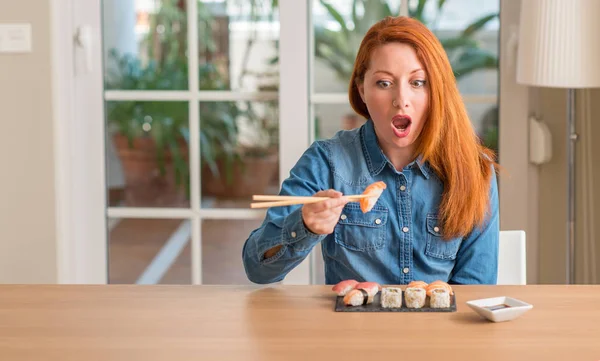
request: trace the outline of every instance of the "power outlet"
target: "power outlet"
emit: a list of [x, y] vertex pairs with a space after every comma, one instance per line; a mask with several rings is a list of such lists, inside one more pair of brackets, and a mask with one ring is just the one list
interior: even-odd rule
[[0, 24], [0, 53], [28, 53], [32, 51], [32, 35], [31, 24]]

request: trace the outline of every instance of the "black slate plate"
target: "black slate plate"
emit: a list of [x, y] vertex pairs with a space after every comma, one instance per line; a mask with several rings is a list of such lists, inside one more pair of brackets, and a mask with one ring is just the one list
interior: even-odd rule
[[402, 308], [382, 308], [380, 299], [381, 297], [381, 292], [377, 293], [374, 298], [373, 303], [359, 306], [346, 306], [343, 302], [343, 296], [337, 296], [335, 307], [335, 312], [457, 312], [456, 299], [456, 294], [450, 296], [450, 308], [432, 308], [428, 307], [429, 301], [429, 296], [427, 299], [425, 307], [419, 309], [407, 308], [404, 299], [404, 291], [402, 294]]

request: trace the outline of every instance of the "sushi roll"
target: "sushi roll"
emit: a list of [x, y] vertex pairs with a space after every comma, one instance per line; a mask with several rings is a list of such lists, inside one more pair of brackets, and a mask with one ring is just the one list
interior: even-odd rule
[[345, 296], [349, 291], [353, 290], [358, 283], [356, 280], [344, 280], [332, 287], [332, 290], [339, 296]]
[[343, 301], [346, 306], [353, 306], [366, 305], [372, 303], [374, 298], [374, 295], [369, 294], [366, 290], [361, 288], [362, 289], [356, 289], [352, 290], [345, 295]]
[[414, 287], [408, 287], [404, 292], [405, 303], [407, 308], [421, 308], [425, 306], [426, 298], [426, 292], [424, 288]]
[[430, 308], [450, 308], [450, 292], [445, 288], [436, 288], [431, 291], [430, 302]]
[[402, 305], [402, 291], [400, 288], [390, 287], [386, 287], [382, 289], [381, 302], [382, 308], [400, 308]]
[[381, 286], [378, 283], [374, 282], [360, 282], [362, 283], [357, 283], [354, 288], [355, 289], [362, 289], [366, 290], [369, 294], [370, 296], [374, 296], [381, 290]]

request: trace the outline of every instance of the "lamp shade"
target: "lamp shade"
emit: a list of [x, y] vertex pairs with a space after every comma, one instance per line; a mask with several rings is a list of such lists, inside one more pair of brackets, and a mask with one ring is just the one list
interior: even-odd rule
[[600, 87], [600, 0], [522, 0], [521, 6], [517, 68], [517, 83], [534, 86], [564, 88], [587, 88]]

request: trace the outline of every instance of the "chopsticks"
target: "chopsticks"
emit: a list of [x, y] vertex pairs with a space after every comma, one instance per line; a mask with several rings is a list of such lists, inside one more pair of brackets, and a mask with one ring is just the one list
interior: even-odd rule
[[[300, 196], [290, 196], [268, 195], [254, 195], [252, 200], [263, 201], [268, 201], [266, 202], [259, 202], [251, 203], [251, 208], [265, 208], [281, 206], [316, 203], [332, 198], [328, 197]], [[365, 194], [361, 194], [359, 195], [350, 195], [345, 197], [354, 202], [359, 201], [360, 199], [372, 197], [371, 195]]]

